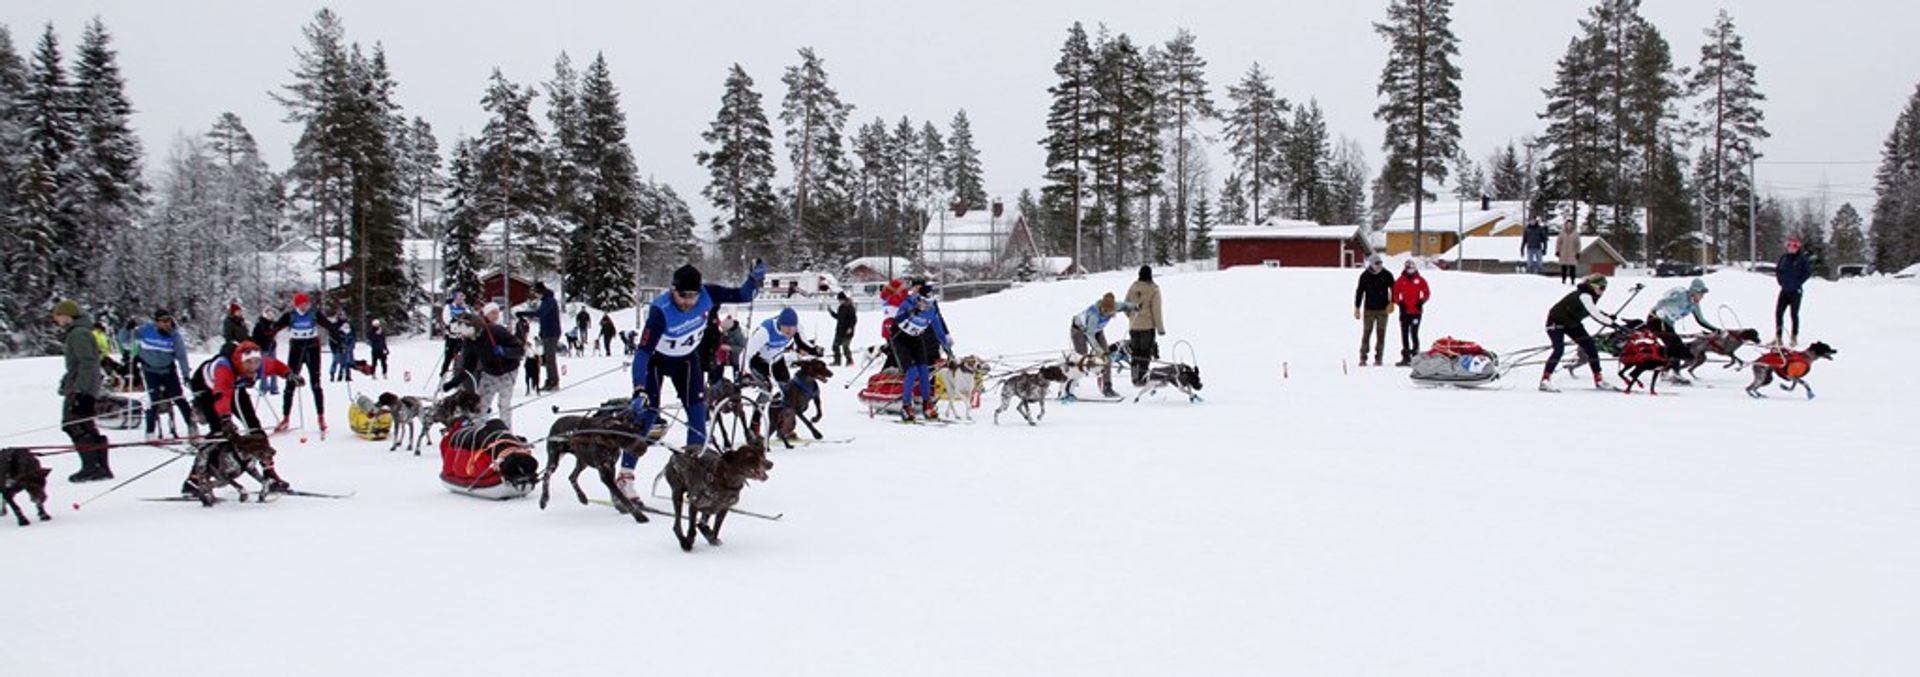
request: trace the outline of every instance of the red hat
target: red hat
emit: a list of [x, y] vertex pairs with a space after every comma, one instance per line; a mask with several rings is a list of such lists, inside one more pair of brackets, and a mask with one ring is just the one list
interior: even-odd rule
[[262, 352], [259, 346], [250, 340], [242, 341], [235, 345], [230, 355], [231, 360], [236, 363], [244, 361], [250, 352], [254, 357], [259, 357]]
[[310, 298], [308, 294], [304, 292], [296, 292], [293, 297], [293, 304], [297, 306], [302, 305], [310, 305]]
[[230, 313], [238, 313], [242, 311], [242, 306], [238, 302], [234, 302], [229, 304], [228, 311]]

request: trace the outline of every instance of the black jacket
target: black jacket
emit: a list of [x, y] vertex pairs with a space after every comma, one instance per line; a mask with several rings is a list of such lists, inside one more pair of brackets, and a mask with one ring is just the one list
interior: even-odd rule
[[836, 337], [850, 337], [854, 334], [857, 321], [857, 311], [850, 299], [841, 302], [836, 309], [829, 311], [830, 316], [836, 320], [836, 326], [835, 333]]
[[276, 342], [275, 338], [277, 331], [273, 320], [261, 318], [254, 323], [251, 333], [251, 340], [260, 347], [264, 354], [270, 355], [274, 354], [276, 347]]
[[520, 367], [524, 359], [524, 345], [506, 327], [495, 324], [487, 324], [485, 332], [464, 343], [459, 367], [464, 371], [499, 376], [509, 374]]
[[227, 344], [232, 345], [249, 340], [251, 335], [245, 318], [237, 315], [229, 314], [225, 319], [223, 325], [223, 339]]
[[1391, 292], [1395, 279], [1393, 274], [1385, 270], [1384, 266], [1377, 270], [1371, 269], [1361, 272], [1355, 294], [1354, 305], [1370, 311], [1382, 311], [1388, 309], [1391, 301]]

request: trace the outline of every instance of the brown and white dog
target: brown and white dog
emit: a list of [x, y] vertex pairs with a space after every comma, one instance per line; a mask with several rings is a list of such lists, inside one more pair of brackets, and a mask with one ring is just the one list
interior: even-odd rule
[[[1002, 383], [1000, 390], [1000, 404], [994, 415], [994, 422], [997, 426], [1000, 414], [1017, 403], [1019, 413], [1032, 425], [1037, 425], [1038, 420], [1044, 418], [1046, 400], [1049, 396], [1049, 386], [1054, 383], [1066, 383], [1069, 379], [1068, 373], [1061, 365], [1044, 365], [1036, 369], [1008, 376]], [[1032, 404], [1038, 404], [1038, 415], [1034, 414], [1029, 410]]]
[[0, 516], [4, 516], [6, 507], [10, 507], [17, 517], [17, 524], [22, 527], [29, 526], [30, 522], [26, 514], [15, 501], [16, 494], [25, 491], [36, 509], [38, 518], [43, 522], [52, 519], [44, 506], [47, 499], [46, 487], [49, 470], [41, 465], [37, 456], [28, 450], [16, 448], [0, 449], [0, 494], [4, 499], [4, 504], [0, 506]]
[[398, 450], [403, 444], [407, 444], [417, 457], [420, 453], [420, 445], [428, 435], [433, 424], [432, 416], [435, 403], [431, 400], [413, 396], [400, 396], [386, 391], [376, 401], [375, 410], [369, 413], [372, 417], [382, 413], [391, 415], [393, 430], [393, 443], [388, 451]]
[[1686, 344], [1691, 356], [1688, 362], [1675, 371], [1685, 371], [1689, 377], [1697, 377], [1694, 371], [1705, 364], [1710, 354], [1717, 354], [1727, 357], [1729, 361], [1724, 368], [1729, 369], [1736, 369], [1744, 367], [1746, 363], [1736, 354], [1739, 349], [1748, 345], [1758, 345], [1762, 342], [1759, 332], [1753, 329], [1724, 329], [1713, 333], [1691, 339]]
[[1838, 351], [1823, 342], [1813, 342], [1805, 351], [1782, 348], [1772, 349], [1753, 362], [1754, 378], [1746, 388], [1746, 393], [1755, 398], [1766, 397], [1759, 389], [1770, 383], [1777, 377], [1784, 381], [1780, 388], [1789, 392], [1804, 386], [1808, 400], [1815, 398], [1814, 390], [1803, 380], [1817, 360], [1832, 360]]

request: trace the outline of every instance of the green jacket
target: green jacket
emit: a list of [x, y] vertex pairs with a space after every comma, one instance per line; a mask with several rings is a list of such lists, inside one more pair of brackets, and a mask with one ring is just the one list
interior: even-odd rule
[[60, 386], [60, 395], [67, 396], [80, 394], [97, 395], [102, 393], [103, 376], [97, 340], [93, 332], [91, 319], [83, 314], [69, 325], [63, 338], [63, 352], [66, 368]]

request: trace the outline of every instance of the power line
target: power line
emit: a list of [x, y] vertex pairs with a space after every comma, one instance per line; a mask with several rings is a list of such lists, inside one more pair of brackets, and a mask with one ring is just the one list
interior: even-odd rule
[[1756, 162], [1757, 164], [1776, 165], [1870, 165], [1879, 164], [1881, 160], [1851, 161], [1785, 161], [1761, 160]]

